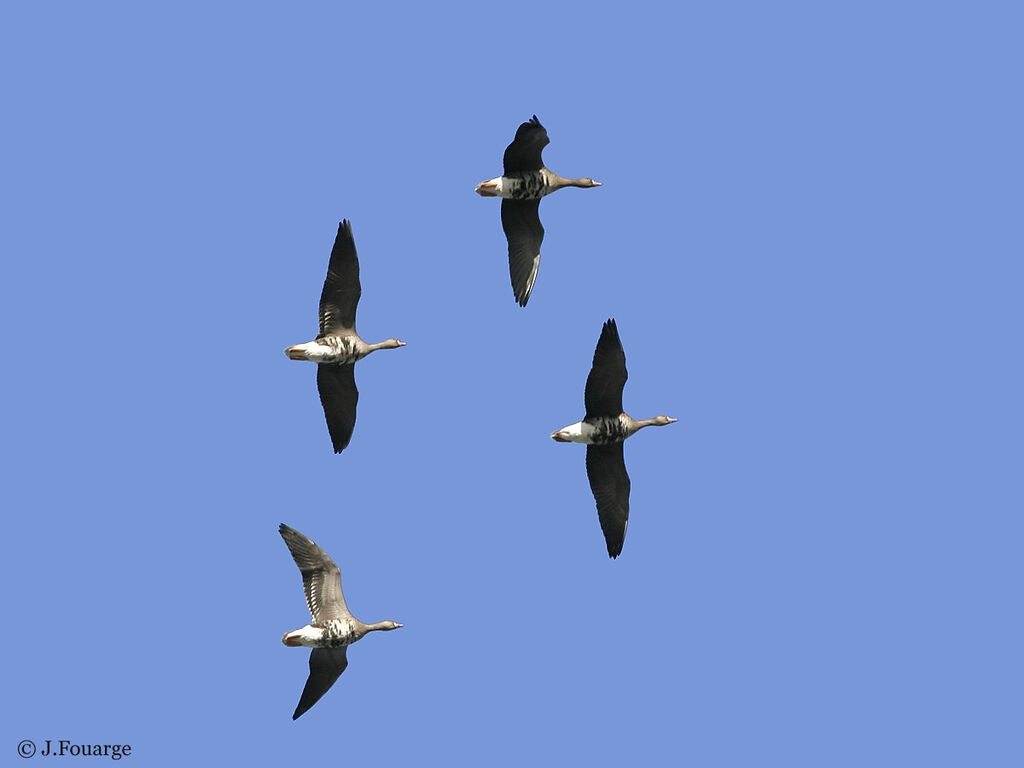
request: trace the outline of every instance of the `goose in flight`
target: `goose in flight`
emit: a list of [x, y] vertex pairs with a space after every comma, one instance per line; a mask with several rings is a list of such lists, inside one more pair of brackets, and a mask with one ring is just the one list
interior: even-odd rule
[[366, 343], [356, 332], [355, 315], [361, 292], [359, 264], [350, 223], [344, 219], [340, 224], [332, 251], [319, 305], [319, 333], [315, 340], [287, 347], [284, 353], [291, 359], [317, 362], [317, 386], [335, 453], [341, 453], [349, 443], [354, 429], [358, 392], [354, 377], [354, 363], [374, 351], [404, 346], [405, 342], [393, 338], [373, 344]]
[[540, 198], [564, 187], [572, 186], [584, 188], [601, 186], [600, 182], [589, 178], [569, 179], [554, 173], [543, 165], [542, 150], [549, 142], [547, 132], [534, 114], [531, 120], [520, 125], [511, 144], [505, 150], [503, 161], [504, 175], [479, 183], [474, 190], [483, 197], [501, 197], [501, 220], [508, 243], [510, 274], [515, 298], [520, 305], [525, 307], [534, 286], [539, 266], [541, 244], [545, 233], [539, 217]]
[[366, 624], [349, 613], [342, 590], [340, 570], [327, 553], [306, 536], [284, 524], [280, 524], [279, 531], [301, 573], [307, 606], [312, 616], [312, 622], [304, 627], [285, 633], [281, 641], [287, 646], [294, 647], [304, 646], [312, 648], [309, 660], [309, 675], [292, 718], [296, 719], [312, 707], [330, 688], [347, 667], [347, 647], [356, 642], [369, 632], [377, 630], [388, 631], [400, 628], [402, 624], [389, 620]]
[[622, 395], [627, 376], [624, 352], [614, 319], [609, 319], [604, 325], [595, 351], [592, 367], [585, 386], [585, 419], [555, 432], [551, 436], [555, 441], [587, 444], [586, 462], [587, 474], [596, 503], [601, 527], [605, 537], [609, 557], [616, 558], [621, 552], [628, 523], [630, 482], [624, 462], [623, 442], [642, 428], [649, 426], [661, 426], [674, 423], [677, 419], [662, 415], [638, 421], [623, 412]]

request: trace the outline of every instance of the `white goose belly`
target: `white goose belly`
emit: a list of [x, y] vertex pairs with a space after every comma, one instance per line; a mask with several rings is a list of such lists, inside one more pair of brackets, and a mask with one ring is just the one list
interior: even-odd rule
[[591, 444], [598, 430], [592, 425], [581, 421], [563, 428], [553, 433], [552, 438], [560, 442], [572, 442], [586, 444]]

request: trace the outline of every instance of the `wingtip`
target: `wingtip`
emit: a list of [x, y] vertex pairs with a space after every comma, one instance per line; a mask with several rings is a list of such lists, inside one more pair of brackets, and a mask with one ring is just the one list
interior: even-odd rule
[[339, 224], [332, 252], [332, 257], [335, 250], [341, 247], [344, 249], [355, 249], [354, 235], [352, 229], [349, 219], [343, 219]]
[[522, 307], [526, 306], [532, 294], [533, 285], [523, 288], [518, 287], [513, 281], [512, 287], [514, 300]]
[[334, 454], [336, 455], [340, 454], [347, 448], [351, 441], [351, 434], [347, 439], [343, 439], [343, 443], [342, 441], [337, 442], [332, 438], [331, 444]]
[[619, 334], [616, 322], [614, 318], [609, 318], [603, 325], [601, 334], [601, 338], [607, 338], [613, 343], [619, 340]]

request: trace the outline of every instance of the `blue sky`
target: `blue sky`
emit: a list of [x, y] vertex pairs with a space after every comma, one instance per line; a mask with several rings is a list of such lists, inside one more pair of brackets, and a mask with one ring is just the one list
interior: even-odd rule
[[[327, 738], [347, 741], [351, 759], [451, 765], [554, 765], [1005, 766], [1021, 764], [1022, 381], [1020, 11], [1004, 3], [741, 3], [696, 5], [466, 4], [453, 9], [355, 4], [8, 5], [0, 15], [4, 107], [2, 331], [7, 357], [3, 404], [5, 717], [0, 751], [27, 739], [132, 744], [134, 765], [281, 764], [328, 758]], [[678, 424], [641, 433], [625, 445], [632, 486], [630, 526], [621, 558], [608, 560], [584, 469], [584, 448], [551, 442], [549, 432], [583, 417], [583, 387], [602, 322], [616, 317], [630, 368], [624, 407], [637, 418], [667, 412]], [[363, 269], [359, 330], [370, 342], [397, 335], [409, 345], [359, 362], [360, 412], [350, 448], [332, 455], [310, 365], [286, 360], [283, 347], [312, 338], [328, 254], [340, 219], [351, 219]], [[362, 620], [398, 619], [401, 631], [371, 635], [351, 649], [349, 671], [307, 715], [289, 720], [306, 675], [307, 651], [283, 647], [280, 635], [307, 622], [298, 572], [276, 531], [283, 521], [318, 541], [340, 564], [349, 605]], [[526, 310], [513, 300], [497, 201], [475, 196], [473, 185], [500, 173], [502, 153], [519, 123], [536, 113], [551, 135], [544, 160], [559, 174], [600, 179], [600, 190], [565, 190], [541, 203], [546, 233], [538, 282]]]

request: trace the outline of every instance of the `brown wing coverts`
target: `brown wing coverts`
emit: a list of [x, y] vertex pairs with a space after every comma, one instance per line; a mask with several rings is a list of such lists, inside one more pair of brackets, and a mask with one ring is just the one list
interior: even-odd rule
[[280, 524], [279, 531], [301, 573], [307, 606], [315, 623], [350, 616], [342, 591], [340, 570], [327, 553], [309, 538], [285, 524]]

